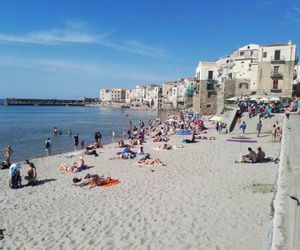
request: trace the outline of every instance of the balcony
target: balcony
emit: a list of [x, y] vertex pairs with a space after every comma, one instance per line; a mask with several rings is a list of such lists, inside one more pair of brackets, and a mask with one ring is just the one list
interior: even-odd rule
[[285, 62], [285, 58], [282, 56], [278, 57], [280, 58], [275, 57], [271, 57], [271, 63], [274, 64], [284, 64]]
[[216, 84], [219, 82], [216, 80], [212, 79], [208, 79], [206, 80], [208, 84], [212, 83], [210, 84]]
[[270, 92], [273, 93], [281, 93], [283, 91], [280, 89], [271, 89]]
[[283, 74], [279, 72], [273, 71], [271, 71], [270, 76], [272, 79], [283, 79]]

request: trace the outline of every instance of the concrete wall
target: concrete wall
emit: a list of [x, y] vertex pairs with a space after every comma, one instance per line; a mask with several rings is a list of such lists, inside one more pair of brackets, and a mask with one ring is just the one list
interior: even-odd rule
[[276, 193], [274, 203], [274, 217], [272, 225], [273, 225], [271, 232], [272, 237], [270, 249], [275, 250], [287, 249], [290, 250], [296, 250], [300, 249], [300, 207], [297, 203], [297, 201], [291, 198], [291, 196], [300, 200], [300, 167], [299, 160], [300, 144], [299, 140], [300, 134], [300, 115], [290, 115], [290, 118], [284, 120], [283, 133], [279, 166], [276, 185]]

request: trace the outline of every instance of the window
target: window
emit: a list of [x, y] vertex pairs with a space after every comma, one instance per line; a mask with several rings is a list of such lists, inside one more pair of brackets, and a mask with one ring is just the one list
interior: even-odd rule
[[273, 80], [273, 89], [275, 90], [276, 89], [277, 91], [278, 87], [278, 80]]
[[207, 90], [210, 91], [210, 90], [214, 90], [214, 84], [212, 83], [207, 83]]
[[267, 56], [267, 52], [263, 52], [263, 58], [266, 58]]
[[226, 60], [226, 63], [229, 63], [229, 60]]
[[244, 55], [244, 51], [240, 51], [240, 56], [243, 56]]
[[207, 104], [206, 106], [207, 108], [211, 108], [212, 105], [211, 104]]
[[208, 71], [208, 79], [211, 80], [213, 79], [213, 71]]
[[253, 55], [253, 51], [250, 52], [251, 56]]
[[280, 50], [275, 50], [274, 56], [274, 60], [280, 60]]
[[247, 49], [250, 49], [250, 46], [247, 46]]
[[279, 70], [279, 66], [274, 66], [274, 74], [278, 74]]

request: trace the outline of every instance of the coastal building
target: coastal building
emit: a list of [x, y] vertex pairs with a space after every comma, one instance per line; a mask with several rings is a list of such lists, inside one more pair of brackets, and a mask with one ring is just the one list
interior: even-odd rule
[[294, 69], [293, 78], [294, 82], [292, 83], [295, 85], [299, 83], [300, 81], [300, 65], [298, 61], [297, 62], [297, 58], [296, 60]]
[[291, 97], [293, 87], [296, 57], [296, 46], [290, 41], [286, 44], [273, 44], [259, 47], [258, 61], [257, 80], [256, 88], [254, 93], [260, 95], [269, 95], [281, 97]]
[[145, 89], [145, 94], [144, 105], [147, 109], [148, 108], [155, 110], [159, 110], [162, 109], [162, 86], [161, 86], [157, 84], [149, 84], [151, 85], [147, 85]]
[[203, 113], [204, 114], [212, 114], [216, 113], [217, 109], [218, 74], [218, 66], [216, 62], [207, 62], [201, 61], [198, 65], [196, 69], [196, 77], [198, 81], [196, 84], [196, 87], [193, 98], [193, 107], [194, 111]]
[[[196, 71], [196, 78], [200, 81], [197, 86], [193, 99], [193, 106], [196, 111], [209, 112], [221, 112], [224, 107], [224, 103], [226, 99], [234, 96], [241, 98], [255, 94], [263, 96], [292, 97], [293, 84], [297, 84], [300, 78], [299, 67], [296, 57], [296, 45], [289, 42], [286, 44], [274, 44], [265, 46], [261, 46], [256, 44], [249, 44], [236, 50], [230, 55], [220, 58], [214, 62], [199, 62]], [[208, 89], [214, 89], [207, 93]]]
[[124, 89], [117, 88], [114, 88], [110, 89], [101, 89], [100, 92], [100, 98], [102, 102], [125, 102], [126, 94], [126, 90]]
[[233, 52], [234, 64], [232, 71], [233, 75], [233, 79], [235, 79], [235, 96], [249, 95], [256, 90], [256, 86], [258, 66], [258, 57], [259, 45], [255, 44], [249, 44], [242, 47]]
[[172, 110], [173, 106], [172, 91], [172, 87], [173, 89], [174, 82], [166, 82], [162, 84], [162, 109], [165, 110]]

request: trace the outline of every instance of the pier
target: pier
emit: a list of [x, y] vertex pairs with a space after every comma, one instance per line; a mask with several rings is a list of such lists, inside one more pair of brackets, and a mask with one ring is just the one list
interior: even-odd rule
[[12, 105], [31, 106], [85, 106], [85, 101], [83, 100], [76, 100], [56, 99], [29, 99], [23, 98], [25, 99], [15, 98], [6, 98], [4, 104], [7, 105]]

